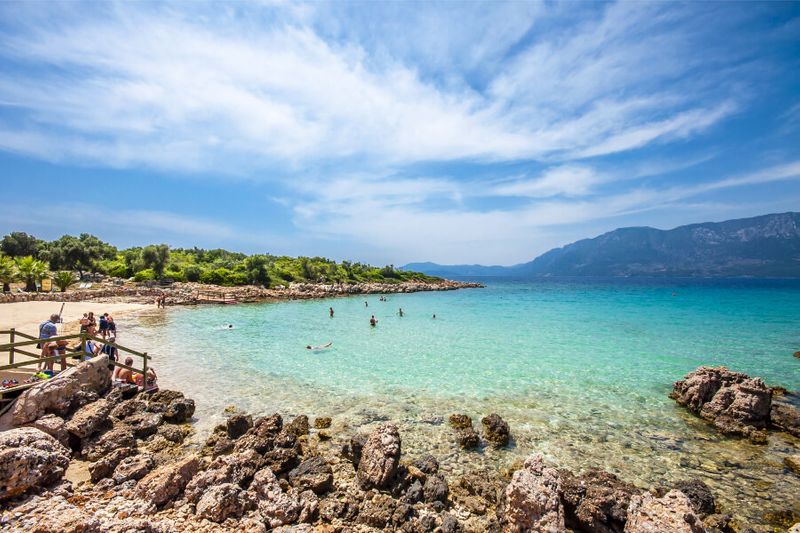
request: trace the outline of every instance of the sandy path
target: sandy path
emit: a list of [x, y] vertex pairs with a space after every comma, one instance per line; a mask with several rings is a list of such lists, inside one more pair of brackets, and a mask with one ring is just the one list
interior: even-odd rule
[[[40, 301], [0, 304], [0, 330], [6, 330], [13, 327], [25, 333], [38, 336], [38, 328], [41, 323], [48, 319], [51, 314], [58, 313], [61, 307], [61, 302]], [[85, 312], [94, 312], [96, 317], [106, 312], [117, 318], [122, 315], [146, 309], [153, 309], [153, 305], [130, 303], [67, 302], [64, 306], [63, 319], [65, 324], [78, 321]]]

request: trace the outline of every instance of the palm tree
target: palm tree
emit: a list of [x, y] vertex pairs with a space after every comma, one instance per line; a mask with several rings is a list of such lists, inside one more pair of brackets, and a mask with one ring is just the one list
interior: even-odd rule
[[76, 280], [73, 273], [69, 271], [59, 271], [54, 277], [54, 281], [55, 285], [59, 288], [61, 292], [66, 292], [67, 289], [76, 282]]
[[48, 265], [44, 262], [29, 256], [16, 259], [16, 264], [20, 277], [26, 282], [26, 291], [37, 291], [37, 283], [43, 279], [47, 273], [48, 269]]
[[10, 283], [14, 282], [18, 277], [18, 272], [14, 260], [7, 256], [0, 255], [0, 282], [3, 286], [3, 292], [10, 292]]

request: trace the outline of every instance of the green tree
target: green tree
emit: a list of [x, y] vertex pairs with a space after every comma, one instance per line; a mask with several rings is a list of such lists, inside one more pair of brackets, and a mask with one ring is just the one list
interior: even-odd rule
[[29, 256], [38, 257], [40, 249], [44, 243], [35, 237], [24, 232], [12, 232], [4, 237], [0, 243], [0, 250], [11, 258]]
[[150, 245], [143, 248], [141, 256], [145, 267], [152, 269], [155, 274], [160, 280], [163, 276], [164, 271], [169, 259], [169, 246], [165, 244], [161, 244], [159, 245]]
[[114, 259], [116, 255], [116, 248], [104, 242], [92, 235], [84, 233], [77, 237], [66, 235], [48, 244], [42, 258], [48, 260], [52, 268], [62, 270], [77, 270], [82, 279], [86, 271], [97, 272], [100, 261]]
[[0, 282], [3, 286], [3, 292], [10, 292], [10, 284], [18, 279], [18, 271], [14, 260], [8, 256], [0, 255]]
[[48, 265], [44, 262], [37, 259], [31, 256], [16, 258], [16, 265], [20, 278], [26, 282], [26, 291], [37, 291], [37, 283], [43, 279], [47, 273], [48, 269]]
[[247, 279], [248, 283], [269, 286], [271, 280], [268, 270], [271, 262], [269, 257], [265, 255], [255, 255], [245, 258], [245, 267], [247, 275]]
[[66, 290], [76, 282], [73, 272], [69, 271], [59, 271], [54, 277], [54, 281], [55, 285], [59, 288], [61, 292], [66, 292]]

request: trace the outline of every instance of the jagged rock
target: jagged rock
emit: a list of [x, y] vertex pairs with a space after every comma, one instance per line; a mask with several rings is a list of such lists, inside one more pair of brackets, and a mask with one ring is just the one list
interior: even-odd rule
[[194, 400], [185, 398], [179, 398], [170, 402], [163, 414], [163, 419], [168, 422], [173, 423], [182, 423], [190, 420], [195, 411], [195, 404]]
[[449, 416], [449, 424], [455, 429], [464, 429], [473, 427], [472, 418], [465, 414], [453, 414]]
[[136, 486], [136, 496], [155, 505], [160, 506], [172, 500], [181, 493], [192, 478], [198, 471], [200, 463], [197, 456], [192, 455], [176, 462], [164, 465], [146, 475]]
[[183, 426], [175, 425], [164, 425], [158, 428], [157, 433], [162, 436], [168, 441], [175, 443], [182, 443], [190, 431], [189, 429]]
[[285, 431], [292, 434], [296, 437], [298, 437], [309, 434], [309, 421], [307, 415], [300, 415], [293, 420], [290, 424], [285, 427]]
[[319, 508], [319, 515], [320, 519], [326, 522], [332, 522], [337, 519], [345, 521], [353, 521], [358, 512], [358, 502], [352, 501], [348, 494], [341, 492], [330, 494], [324, 499], [320, 501]]
[[632, 494], [637, 492], [636, 488], [632, 485], [622, 481], [614, 475], [601, 470], [593, 469], [578, 477], [567, 470], [559, 470], [562, 488], [562, 499], [565, 510], [565, 523], [576, 530], [595, 531], [599, 533], [622, 533], [627, 516], [627, 510]]
[[109, 420], [109, 414], [113, 406], [111, 403], [104, 399], [100, 399], [79, 409], [67, 423], [66, 428], [68, 432], [80, 439], [88, 438], [102, 428]]
[[331, 417], [318, 417], [314, 419], [314, 429], [327, 429], [331, 427], [332, 421]]
[[390, 524], [397, 507], [397, 502], [386, 494], [374, 492], [375, 493], [368, 493], [359, 507], [358, 522], [376, 528], [387, 528]]
[[239, 452], [249, 449], [253, 449], [263, 454], [273, 449], [276, 441], [282, 430], [282, 419], [280, 415], [276, 414], [266, 417], [261, 417], [255, 421], [252, 428], [236, 441], [234, 451]]
[[508, 425], [497, 413], [492, 413], [481, 420], [484, 430], [485, 438], [494, 445], [499, 447], [508, 445], [510, 437], [510, 430]]
[[167, 389], [160, 389], [160, 390], [150, 395], [148, 402], [148, 406], [158, 409], [157, 404], [161, 404], [163, 406], [162, 411], [174, 400], [183, 399], [185, 395], [181, 392]]
[[263, 464], [263, 458], [254, 450], [246, 450], [248, 451], [217, 457], [206, 470], [198, 474], [186, 485], [185, 494], [188, 501], [196, 503], [207, 489], [213, 486], [228, 482], [241, 485], [254, 476]]
[[118, 465], [123, 459], [132, 455], [136, 451], [132, 448], [119, 448], [105, 455], [97, 461], [89, 465], [88, 470], [89, 470], [92, 482], [96, 483], [102, 479], [110, 477]]
[[26, 425], [26, 427], [32, 427], [40, 430], [55, 438], [60, 443], [66, 447], [69, 447], [69, 434], [66, 428], [66, 421], [62, 418], [53, 414], [48, 414]]
[[448, 484], [443, 475], [437, 473], [435, 474], [428, 475], [423, 487], [425, 501], [431, 503], [436, 501], [445, 502], [447, 501], [449, 490]]
[[162, 423], [162, 415], [158, 413], [141, 412], [125, 418], [124, 423], [128, 428], [130, 428], [136, 438], [143, 439], [156, 433], [160, 424]]
[[800, 475], [800, 455], [790, 455], [785, 457], [784, 458], [784, 464], [792, 471], [799, 475]]
[[82, 445], [81, 454], [90, 461], [98, 461], [111, 452], [118, 449], [125, 448], [136, 448], [136, 442], [132, 431], [126, 427], [115, 427], [110, 430], [90, 440]]
[[657, 498], [650, 493], [632, 496], [625, 527], [625, 533], [658, 533], [662, 532], [679, 533], [704, 533], [705, 529], [699, 518], [694, 512], [689, 498], [681, 492], [676, 490], [671, 490], [661, 498]]
[[155, 467], [155, 462], [152, 455], [144, 453], [128, 457], [119, 462], [113, 473], [112, 477], [116, 484], [120, 484], [129, 480], [138, 480], [142, 478]]
[[352, 436], [348, 444], [342, 447], [342, 456], [349, 460], [356, 470], [360, 461], [363, 448], [369, 437], [369, 435], [364, 433], [357, 433], [356, 435]]
[[448, 513], [443, 513], [442, 517], [441, 528], [441, 533], [458, 533], [461, 529], [458, 521], [452, 514]]
[[704, 519], [703, 524], [707, 532], [708, 533], [736, 533], [731, 527], [731, 523], [733, 519], [732, 515], [712, 514]]
[[494, 507], [504, 494], [505, 484], [492, 469], [482, 472], [471, 472], [461, 477], [451, 489], [451, 498], [455, 499], [471, 512], [476, 515], [484, 515], [490, 507]]
[[297, 499], [283, 492], [277, 479], [270, 469], [266, 468], [256, 473], [250, 487], [250, 491], [254, 493], [257, 499], [258, 512], [269, 526], [273, 528], [288, 524], [292, 524], [298, 521], [302, 510], [302, 505]]
[[196, 513], [198, 517], [207, 519], [217, 523], [222, 522], [229, 518], [239, 518], [248, 510], [254, 507], [255, 503], [254, 499], [237, 485], [232, 483], [223, 483], [211, 487], [204, 493], [197, 503], [196, 508]]
[[110, 412], [110, 416], [117, 419], [124, 419], [129, 416], [146, 411], [148, 405], [147, 402], [137, 398], [133, 398], [122, 402], [115, 406]]
[[414, 504], [422, 501], [425, 499], [425, 495], [422, 483], [418, 480], [414, 480], [411, 484], [406, 491], [405, 495], [403, 497], [403, 501], [409, 504]]
[[226, 420], [226, 429], [228, 437], [235, 440], [245, 434], [253, 425], [253, 420], [251, 415], [235, 414]]
[[545, 465], [540, 454], [527, 458], [522, 469], [515, 472], [504, 493], [502, 515], [507, 530], [519, 532], [561, 533], [566, 531], [564, 510], [559, 497], [561, 490], [561, 480], [558, 471]]
[[70, 452], [53, 437], [36, 428], [25, 427], [13, 429], [0, 433], [0, 500], [20, 495], [32, 488], [45, 486], [61, 479], [69, 465]]
[[322, 457], [316, 456], [304, 461], [298, 466], [289, 472], [288, 477], [290, 483], [300, 491], [310, 490], [317, 494], [323, 494], [331, 490], [333, 483], [333, 472], [331, 467]]
[[785, 431], [797, 437], [800, 437], [800, 409], [789, 403], [784, 401], [777, 401], [773, 400], [770, 413], [770, 421], [772, 425], [778, 429]]
[[767, 427], [769, 421], [772, 395], [771, 390], [758, 378], [750, 378], [745, 374], [730, 371], [723, 367], [700, 367], [675, 383], [670, 397], [712, 423], [722, 432], [728, 434], [738, 434], [750, 437], [753, 442], [763, 443], [767, 440], [762, 430]]
[[385, 487], [393, 476], [397, 468], [401, 452], [401, 440], [397, 427], [391, 424], [382, 424], [372, 432], [364, 445], [358, 465], [357, 474], [359, 485], [364, 489]]
[[427, 455], [414, 461], [413, 465], [424, 473], [429, 475], [437, 473], [439, 469], [439, 465], [438, 461], [433, 455]]
[[111, 381], [111, 372], [108, 368], [108, 356], [100, 355], [66, 370], [55, 377], [40, 383], [23, 392], [17, 399], [11, 412], [11, 425], [20, 426], [32, 422], [49, 413], [65, 416], [75, 407], [75, 400], [80, 396], [78, 392], [91, 392], [95, 394], [102, 393], [110, 387]]
[[309, 523], [314, 521], [318, 517], [319, 499], [317, 495], [312, 490], [307, 490], [300, 493], [298, 500], [301, 506], [301, 509], [298, 521]]
[[709, 487], [702, 480], [697, 479], [693, 480], [680, 481], [674, 484], [674, 488], [678, 490], [688, 497], [696, 514], [701, 518], [703, 518], [716, 512], [716, 507], [715, 499]]
[[456, 441], [463, 449], [471, 449], [476, 448], [480, 442], [479, 434], [471, 427], [467, 428], [459, 428], [454, 430]]
[[296, 450], [292, 448], [276, 448], [264, 454], [264, 464], [270, 468], [276, 475], [280, 475], [290, 471], [298, 465], [300, 461]]

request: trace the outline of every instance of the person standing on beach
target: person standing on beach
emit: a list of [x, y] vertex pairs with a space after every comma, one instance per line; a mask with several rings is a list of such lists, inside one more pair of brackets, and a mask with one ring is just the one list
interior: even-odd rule
[[370, 319], [370, 325], [371, 327], [375, 327], [377, 324], [377, 320], [373, 314]]
[[330, 318], [333, 318], [334, 316], [334, 311], [332, 307], [329, 307], [329, 314]]
[[107, 335], [108, 329], [108, 313], [104, 313], [99, 320], [99, 331], [103, 339], [105, 339]]
[[[39, 338], [42, 342], [38, 345], [41, 350], [41, 357], [44, 358], [49, 355], [50, 343], [45, 341], [50, 338], [58, 335], [57, 327], [56, 325], [60, 318], [58, 314], [52, 314], [48, 320], [42, 323], [39, 327]], [[40, 362], [39, 368], [41, 368], [41, 364]]]
[[117, 334], [116, 324], [115, 323], [113, 317], [109, 316], [107, 318], [107, 334], [111, 336], [112, 337], [116, 338]]

